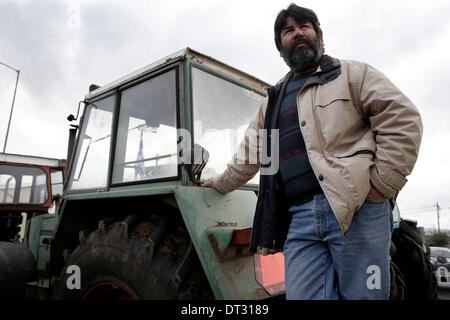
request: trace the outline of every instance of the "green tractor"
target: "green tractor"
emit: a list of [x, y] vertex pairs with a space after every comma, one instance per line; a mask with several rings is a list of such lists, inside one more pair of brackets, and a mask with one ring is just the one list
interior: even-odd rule
[[[281, 255], [266, 257], [254, 256], [248, 249], [258, 188], [258, 176], [238, 191], [223, 195], [212, 189], [201, 187], [201, 180], [217, 175], [225, 168], [248, 124], [266, 94], [267, 83], [193, 50], [187, 48], [102, 87], [92, 85], [83, 102], [84, 110], [77, 125], [72, 125], [71, 146], [64, 191], [58, 210], [52, 217], [54, 225], [52, 237], [45, 241], [51, 252], [49, 261], [37, 261], [38, 266], [48, 266], [44, 271], [48, 281], [39, 281], [29, 285], [28, 295], [59, 299], [261, 299], [282, 296], [284, 291], [283, 260]], [[265, 274], [263, 270], [275, 271], [275, 275]], [[69, 121], [77, 120], [78, 116], [69, 115]]]

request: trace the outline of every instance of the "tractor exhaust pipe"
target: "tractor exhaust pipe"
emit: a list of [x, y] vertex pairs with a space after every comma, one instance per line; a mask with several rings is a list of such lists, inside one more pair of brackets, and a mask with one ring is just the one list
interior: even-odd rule
[[68, 147], [67, 154], [67, 163], [71, 163], [70, 162], [73, 152], [75, 144], [76, 136], [77, 132], [77, 128], [70, 128], [69, 131]]

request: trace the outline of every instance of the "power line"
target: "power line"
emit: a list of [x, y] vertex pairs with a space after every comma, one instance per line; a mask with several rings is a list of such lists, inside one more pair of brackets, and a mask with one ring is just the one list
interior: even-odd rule
[[431, 211], [424, 212], [423, 210], [426, 209], [436, 208], [437, 225], [438, 233], [440, 233], [440, 215], [441, 211], [446, 211], [450, 210], [450, 208], [448, 209], [441, 209], [438, 202], [435, 203], [437, 204], [430, 206], [420, 207], [408, 210], [402, 211], [401, 212], [401, 213], [414, 214], [427, 213], [431, 213]]
[[419, 210], [430, 209], [435, 207], [435, 205], [431, 205], [431, 206], [420, 207], [406, 210], [402, 210], [401, 212], [408, 212], [415, 211]]

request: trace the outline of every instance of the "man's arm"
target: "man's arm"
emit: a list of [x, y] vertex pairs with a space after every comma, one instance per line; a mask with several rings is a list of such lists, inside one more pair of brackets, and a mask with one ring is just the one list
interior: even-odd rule
[[[265, 112], [268, 98], [266, 98], [256, 113], [252, 118], [247, 128], [243, 139], [239, 145], [237, 151], [227, 165], [227, 169], [219, 176], [206, 180], [203, 186], [215, 188], [220, 192], [225, 194], [238, 188], [253, 178], [260, 168], [260, 152], [261, 154], [259, 139], [261, 138], [259, 135], [259, 130], [263, 129]], [[254, 161], [249, 162], [249, 158]]]
[[375, 134], [376, 148], [375, 166], [371, 168], [371, 185], [387, 199], [395, 198], [406, 182], [406, 178], [411, 172], [416, 162], [420, 146], [423, 129], [421, 118], [417, 109], [411, 101], [383, 74], [370, 66], [365, 65], [360, 90], [360, 99], [363, 113], [369, 118], [371, 129]]

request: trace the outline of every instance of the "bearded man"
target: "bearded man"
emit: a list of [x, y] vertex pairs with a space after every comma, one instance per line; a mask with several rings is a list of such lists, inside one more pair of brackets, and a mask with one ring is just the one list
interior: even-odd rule
[[220, 193], [227, 193], [241, 186], [251, 179], [264, 164], [252, 165], [238, 158], [252, 150], [267, 154], [272, 144], [279, 143], [279, 154], [269, 156], [278, 158], [279, 167], [275, 174], [261, 174], [259, 191], [250, 247], [251, 251], [262, 254], [268, 254], [283, 250], [285, 258], [286, 299], [389, 299], [390, 287], [390, 269], [389, 252], [392, 228], [392, 206], [413, 168], [418, 156], [422, 133], [422, 122], [417, 109], [407, 97], [380, 72], [366, 63], [337, 59], [324, 54], [323, 36], [317, 16], [313, 11], [293, 4], [278, 14], [274, 25], [276, 47], [291, 71], [276, 85], [268, 89], [268, 96], [246, 129], [256, 133], [261, 129], [278, 130], [278, 134], [263, 136], [262, 148], [254, 144], [257, 139], [244, 139], [226, 171], [219, 176], [206, 181], [204, 186], [216, 188]]

